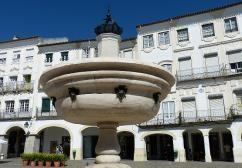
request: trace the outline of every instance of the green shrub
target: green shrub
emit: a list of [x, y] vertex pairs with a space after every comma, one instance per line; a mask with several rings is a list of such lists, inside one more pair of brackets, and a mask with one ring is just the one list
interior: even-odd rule
[[47, 153], [43, 155], [44, 161], [53, 161], [53, 154], [47, 154]]
[[32, 154], [30, 153], [25, 153], [21, 154], [22, 161], [23, 160], [31, 160]]

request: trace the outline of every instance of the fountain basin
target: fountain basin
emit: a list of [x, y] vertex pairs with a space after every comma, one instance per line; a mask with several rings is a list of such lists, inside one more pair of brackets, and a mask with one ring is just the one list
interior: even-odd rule
[[[135, 124], [143, 122], [151, 118], [157, 114], [160, 105], [160, 101], [166, 97], [175, 81], [174, 77], [168, 72], [159, 66], [149, 64], [136, 60], [117, 58], [94, 58], [84, 60], [81, 62], [69, 63], [53, 66], [43, 73], [40, 79], [40, 85], [47, 95], [56, 99], [55, 104], [58, 115], [62, 116], [66, 120], [75, 123], [89, 125], [96, 125], [101, 122], [115, 122], [120, 125], [129, 124]], [[127, 92], [122, 100], [120, 100], [115, 92], [115, 88], [120, 86], [125, 86]], [[78, 89], [78, 93], [73, 101], [71, 97], [70, 97], [69, 88], [73, 88]], [[154, 94], [159, 93], [159, 100], [154, 100]]]

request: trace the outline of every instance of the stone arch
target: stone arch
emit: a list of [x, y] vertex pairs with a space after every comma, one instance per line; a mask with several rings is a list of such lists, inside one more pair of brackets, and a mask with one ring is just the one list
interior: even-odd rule
[[47, 124], [43, 125], [37, 129], [36, 128], [35, 134], [38, 135], [39, 143], [39, 152], [56, 153], [58, 149], [62, 150], [64, 154], [68, 156], [68, 157], [71, 156], [71, 139], [74, 138], [72, 133], [70, 129], [69, 128], [58, 124], [52, 124], [54, 123], [50, 124]]
[[169, 131], [148, 131], [150, 132], [145, 132], [141, 135], [141, 139], [145, 139], [145, 137], [155, 134], [166, 134], [172, 137], [174, 141], [175, 140], [177, 139], [176, 136], [176, 135]]
[[183, 135], [184, 147], [186, 156], [186, 160], [201, 161], [205, 161], [205, 147], [203, 135], [202, 131], [196, 128], [188, 128], [190, 129], [186, 129], [183, 131]]
[[134, 159], [134, 155], [135, 141], [135, 137], [133, 133], [129, 131], [119, 131], [117, 134], [119, 142], [119, 143], [121, 150], [120, 155], [121, 159], [125, 159], [132, 160]]
[[209, 135], [210, 149], [211, 159], [214, 161], [228, 161], [232, 162], [234, 161], [233, 150], [233, 143], [232, 136], [231, 132], [229, 128], [223, 126], [221, 127], [218, 126], [213, 128], [209, 131]]
[[174, 138], [170, 134], [162, 133], [158, 132], [160, 133], [156, 133], [146, 134], [146, 136], [144, 138], [146, 145], [147, 159], [150, 160], [165, 160], [174, 161], [174, 143], [173, 145]]
[[25, 133], [26, 134], [27, 133], [25, 128], [24, 125], [24, 124], [15, 123], [10, 125], [4, 129], [3, 134], [6, 135], [9, 130], [14, 127], [18, 127], [22, 129]]

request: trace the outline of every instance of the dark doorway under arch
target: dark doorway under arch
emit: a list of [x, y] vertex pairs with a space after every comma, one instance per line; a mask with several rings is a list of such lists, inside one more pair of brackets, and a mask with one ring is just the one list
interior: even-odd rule
[[121, 159], [124, 159], [133, 160], [134, 156], [134, 135], [131, 133], [127, 131], [123, 131], [125, 132], [119, 132], [118, 135], [119, 144], [121, 149], [120, 155]]
[[145, 136], [147, 154], [147, 160], [165, 160], [174, 161], [174, 156], [173, 141], [173, 137], [169, 135], [165, 134], [152, 134], [154, 135], [150, 135], [146, 137]]
[[16, 157], [20, 157], [20, 156], [24, 151], [26, 137], [25, 132], [22, 128], [18, 127], [12, 127], [7, 133], [8, 140], [8, 144], [7, 157], [10, 158]]

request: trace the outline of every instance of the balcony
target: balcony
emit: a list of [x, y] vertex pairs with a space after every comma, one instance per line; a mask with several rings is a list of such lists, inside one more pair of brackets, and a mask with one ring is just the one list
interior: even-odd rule
[[[230, 109], [226, 109], [222, 108], [222, 109], [200, 110], [194, 111], [182, 111], [178, 113], [173, 117], [169, 118], [165, 118], [163, 114], [159, 114], [155, 116], [155, 117], [148, 121], [140, 124], [139, 126], [141, 127], [158, 126], [178, 126], [187, 124], [192, 123], [198, 123], [202, 124], [212, 122], [225, 121], [231, 119], [231, 113]], [[242, 116], [242, 112], [241, 110], [241, 114]]]
[[24, 118], [31, 118], [32, 116], [32, 108], [28, 108], [30, 109], [16, 109], [7, 111], [5, 110], [1, 110], [0, 113], [0, 119], [8, 120], [12, 120]]
[[58, 118], [57, 113], [55, 109], [47, 109], [37, 108], [36, 115], [38, 119], [57, 119]]
[[222, 65], [204, 67], [199, 68], [195, 68], [186, 70], [183, 70], [177, 71], [176, 75], [177, 81], [186, 81], [198, 79], [211, 78], [225, 76], [238, 74], [242, 74], [242, 69], [238, 68], [236, 69], [232, 69], [231, 70], [230, 65], [220, 64]]
[[29, 82], [18, 81], [20, 82], [15, 82], [1, 83], [0, 86], [0, 94], [2, 95], [10, 93], [14, 93], [27, 92], [31, 92], [32, 94], [33, 90], [33, 82], [27, 83]]

